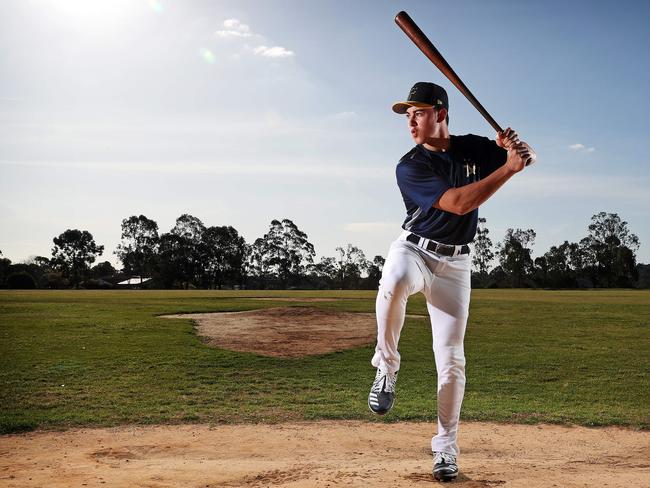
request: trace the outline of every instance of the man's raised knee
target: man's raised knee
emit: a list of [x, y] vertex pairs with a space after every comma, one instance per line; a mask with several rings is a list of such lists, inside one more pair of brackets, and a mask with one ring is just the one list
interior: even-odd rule
[[402, 270], [393, 270], [386, 273], [382, 276], [380, 283], [380, 290], [383, 294], [384, 298], [389, 299], [396, 297], [408, 297], [413, 291], [415, 287], [415, 277], [406, 269]]

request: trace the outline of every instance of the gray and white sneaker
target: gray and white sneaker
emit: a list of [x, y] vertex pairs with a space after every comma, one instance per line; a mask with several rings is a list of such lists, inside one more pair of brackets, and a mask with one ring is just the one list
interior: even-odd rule
[[458, 467], [456, 461], [456, 456], [446, 453], [438, 452], [434, 452], [434, 458], [433, 475], [436, 480], [443, 481], [450, 481], [456, 478], [458, 474]]
[[398, 371], [392, 374], [380, 368], [377, 368], [376, 376], [370, 391], [368, 398], [368, 405], [371, 411], [379, 415], [384, 415], [393, 407], [395, 395], [395, 389]]

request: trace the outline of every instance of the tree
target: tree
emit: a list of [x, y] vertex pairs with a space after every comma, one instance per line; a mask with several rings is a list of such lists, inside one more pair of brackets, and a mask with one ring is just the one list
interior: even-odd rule
[[368, 270], [370, 266], [362, 250], [348, 243], [346, 248], [338, 247], [335, 249], [339, 254], [338, 266], [337, 271], [339, 284], [341, 289], [353, 288], [357, 288], [362, 274]]
[[610, 286], [621, 287], [634, 287], [639, 277], [636, 260], [636, 257], [634, 251], [626, 246], [619, 246], [615, 252], [614, 259], [611, 265], [613, 270], [611, 282]]
[[265, 242], [264, 238], [257, 238], [249, 248], [247, 266], [252, 276], [256, 281], [256, 288], [266, 289], [268, 285], [268, 280], [271, 270], [268, 261], [265, 257], [266, 242]]
[[591, 223], [588, 228], [589, 230], [589, 238], [595, 241], [611, 245], [616, 244], [627, 247], [634, 251], [638, 250], [640, 243], [638, 237], [628, 229], [628, 223], [624, 221], [615, 213], [610, 213], [600, 212], [592, 216]]
[[548, 270], [548, 265], [547, 260], [545, 255], [538, 257], [534, 260], [533, 275], [533, 281], [539, 286], [553, 286], [549, 283]]
[[99, 263], [91, 268], [91, 277], [95, 279], [112, 276], [116, 274], [117, 271], [109, 261], [105, 261], [100, 263]]
[[193, 283], [195, 286], [200, 284], [201, 278], [205, 272], [205, 262], [201, 244], [205, 230], [205, 227], [201, 220], [188, 214], [182, 214], [176, 221], [175, 225], [170, 232], [175, 238], [167, 240], [167, 244], [171, 244], [173, 248], [167, 248], [167, 250], [172, 252], [166, 256], [172, 256], [175, 262], [180, 268], [179, 272], [185, 289], [189, 288], [189, 283]]
[[44, 270], [51, 269], [52, 265], [51, 261], [49, 258], [42, 256], [34, 256], [31, 260], [35, 265], [43, 269]]
[[155, 260], [158, 250], [159, 239], [157, 223], [143, 215], [138, 216], [132, 216], [122, 221], [122, 241], [117, 247], [115, 253], [119, 258], [126, 273], [139, 275], [141, 283], [143, 275], [152, 275], [155, 265]]
[[600, 212], [592, 216], [591, 223], [588, 228], [589, 234], [580, 243], [585, 259], [587, 271], [592, 275], [595, 284], [605, 287], [631, 287], [638, 278], [638, 272], [636, 268], [636, 256], [634, 252], [638, 250], [640, 243], [638, 237], [629, 231], [627, 222], [622, 220], [616, 213]]
[[538, 276], [537, 280], [541, 285], [557, 288], [568, 288], [577, 286], [577, 274], [579, 270], [580, 259], [576, 259], [579, 255], [579, 245], [576, 243], [565, 242], [559, 246], [553, 246], [541, 257], [535, 260]]
[[488, 288], [500, 288], [510, 286], [510, 279], [504, 271], [500, 265], [496, 265], [489, 273], [489, 277], [487, 285]]
[[643, 264], [639, 263], [637, 266], [637, 270], [639, 277], [637, 284], [637, 288], [650, 288], [650, 264]]
[[245, 259], [246, 259], [247, 247], [245, 240], [238, 234], [237, 230], [230, 226], [214, 227], [205, 228], [201, 243], [202, 261], [205, 265], [205, 275], [208, 287], [217, 286], [220, 290], [225, 281], [233, 284], [241, 284], [243, 280]]
[[56, 263], [52, 260], [43, 256], [35, 256], [29, 259], [33, 265], [38, 268], [38, 272], [34, 274], [38, 277], [38, 283], [39, 287], [54, 289], [62, 288], [66, 286], [66, 281], [61, 270], [57, 268]]
[[479, 218], [478, 221], [477, 232], [473, 244], [473, 255], [472, 262], [479, 278], [480, 282], [484, 283], [488, 277], [490, 264], [495, 256], [492, 250], [493, 243], [489, 237], [489, 229], [485, 227], [486, 219], [484, 218]]
[[53, 238], [54, 246], [52, 249], [52, 262], [57, 268], [61, 270], [64, 277], [68, 278], [71, 284], [76, 287], [88, 273], [90, 265], [94, 262], [97, 256], [102, 255], [105, 246], [96, 244], [92, 235], [87, 231], [83, 231], [76, 229], [68, 229], [57, 237]]
[[174, 234], [185, 238], [193, 242], [200, 242], [202, 236], [205, 231], [205, 227], [201, 220], [189, 214], [183, 214], [176, 219], [175, 225], [170, 232]]
[[36, 281], [32, 275], [24, 271], [18, 272], [13, 272], [9, 274], [6, 280], [6, 284], [7, 288], [12, 289], [33, 289], [37, 288]]
[[193, 277], [193, 264], [191, 258], [188, 254], [190, 250], [186, 239], [176, 234], [170, 233], [165, 233], [160, 236], [159, 245], [158, 268], [160, 274], [160, 278], [165, 288], [173, 288], [177, 282], [181, 287], [187, 289]]
[[524, 286], [527, 277], [531, 275], [533, 268], [532, 251], [528, 246], [533, 246], [536, 233], [531, 229], [525, 230], [517, 229], [515, 230], [508, 228], [503, 241], [499, 243], [497, 252], [502, 270], [508, 278], [510, 285], [514, 287], [519, 287]]
[[325, 257], [323, 256], [318, 263], [313, 263], [308, 266], [308, 268], [310, 275], [316, 282], [316, 287], [320, 289], [331, 288], [333, 284], [337, 279], [337, 263], [335, 257]]
[[53, 272], [50, 260], [42, 256], [31, 256], [21, 263], [16, 263], [11, 265], [9, 271], [12, 273], [25, 273], [31, 276], [34, 281], [35, 288], [46, 288], [50, 287], [50, 274]]
[[11, 260], [7, 258], [2, 257], [2, 253], [0, 250], [0, 288], [4, 286], [6, 282], [6, 279], [9, 273], [9, 268], [11, 265]]
[[365, 281], [365, 288], [370, 289], [377, 289], [382, 275], [383, 267], [385, 263], [385, 259], [381, 255], [376, 255], [373, 259], [372, 263], [368, 263], [368, 267], [367, 269], [368, 275]]
[[261, 272], [267, 272], [278, 277], [281, 288], [286, 288], [290, 283], [295, 283], [299, 280], [307, 265], [313, 263], [313, 258], [315, 254], [314, 247], [308, 240], [307, 234], [303, 232], [289, 219], [283, 219], [282, 221], [272, 220], [269, 230], [261, 239], [254, 242], [254, 267]]

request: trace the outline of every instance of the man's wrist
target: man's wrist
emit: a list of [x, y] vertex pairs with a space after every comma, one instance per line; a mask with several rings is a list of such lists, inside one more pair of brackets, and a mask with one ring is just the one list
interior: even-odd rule
[[517, 173], [517, 171], [512, 169], [508, 164], [508, 162], [506, 162], [501, 168], [503, 171], [504, 176], [509, 177], [510, 177]]

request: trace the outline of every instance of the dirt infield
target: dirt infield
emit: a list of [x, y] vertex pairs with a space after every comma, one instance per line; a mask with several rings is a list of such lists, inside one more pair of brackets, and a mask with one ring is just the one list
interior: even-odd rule
[[294, 302], [302, 302], [306, 303], [310, 302], [314, 303], [323, 302], [335, 302], [345, 300], [359, 300], [355, 298], [343, 298], [311, 297], [253, 297], [255, 298], [250, 298], [251, 300], [264, 301]]
[[198, 335], [204, 337], [213, 346], [241, 352], [251, 352], [259, 355], [288, 358], [322, 354], [373, 344], [376, 338], [376, 328], [375, 315], [371, 313], [351, 313], [312, 307], [276, 307], [240, 312], [183, 314], [160, 316], [164, 318], [181, 318], [194, 320]]
[[[307, 423], [211, 426], [203, 425], [128, 427], [72, 430], [65, 432], [38, 432], [0, 437], [0, 487], [48, 487], [93, 486], [162, 488], [173, 487], [356, 487], [379, 486], [406, 487], [434, 485], [430, 472], [431, 460], [428, 444], [435, 425], [424, 423], [375, 424], [353, 421]], [[650, 478], [650, 433], [610, 427], [594, 429], [548, 425], [531, 426], [468, 422], [461, 425], [460, 441], [463, 452], [460, 458], [461, 476], [454, 483], [445, 485], [471, 488], [500, 487], [547, 488], [552, 487], [648, 487]]]

